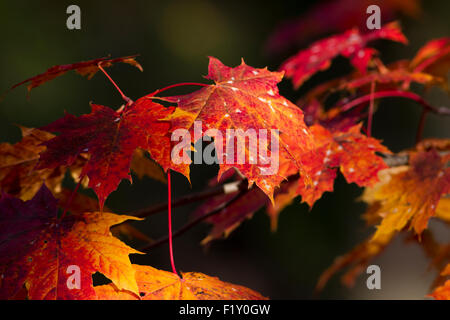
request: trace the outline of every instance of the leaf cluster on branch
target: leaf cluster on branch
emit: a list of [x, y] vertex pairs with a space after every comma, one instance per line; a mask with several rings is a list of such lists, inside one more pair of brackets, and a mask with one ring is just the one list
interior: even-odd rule
[[[278, 71], [251, 67], [243, 61], [236, 67], [229, 67], [210, 56], [207, 79], [213, 83], [180, 83], [157, 90], [134, 101], [125, 95], [104, 69], [122, 61], [143, 70], [133, 56], [114, 59], [103, 58], [72, 64], [55, 66], [41, 74], [16, 84], [12, 89], [27, 83], [29, 91], [71, 70], [89, 78], [101, 70], [121, 93], [124, 104], [116, 110], [99, 104], [91, 104], [92, 112], [77, 117], [69, 114], [41, 128], [22, 128], [22, 140], [14, 144], [0, 143], [0, 297], [9, 299], [26, 297], [30, 299], [266, 299], [260, 293], [198, 273], [177, 274], [172, 260], [173, 273], [131, 264], [128, 254], [141, 254], [187, 231], [200, 222], [211, 223], [212, 229], [202, 244], [226, 236], [263, 207], [270, 217], [272, 230], [276, 230], [279, 213], [298, 197], [311, 207], [327, 192], [332, 192], [337, 174], [341, 173], [348, 182], [365, 188], [362, 200], [369, 205], [364, 217], [369, 226], [377, 226], [374, 235], [335, 262], [320, 278], [316, 289], [321, 289], [332, 275], [344, 267], [351, 267], [344, 277], [345, 284], [352, 284], [359, 273], [400, 233], [410, 230], [419, 242], [435, 261], [434, 265], [443, 270], [432, 295], [435, 299], [449, 298], [449, 281], [444, 281], [449, 274], [449, 251], [443, 254], [443, 245], [424, 240], [432, 237], [427, 222], [433, 217], [449, 223], [450, 155], [450, 139], [421, 140], [427, 114], [450, 115], [449, 108], [431, 105], [410, 88], [412, 83], [420, 84], [426, 89], [434, 85], [448, 91], [445, 69], [450, 58], [450, 38], [429, 41], [410, 61], [402, 60], [385, 66], [372, 46], [373, 40], [386, 39], [406, 44], [407, 40], [395, 21], [373, 32], [363, 33], [355, 29], [316, 42], [287, 60]], [[173, 144], [170, 136], [179, 128], [190, 134], [189, 148], [180, 151], [187, 159], [194, 144], [206, 136], [205, 131], [213, 129], [223, 132], [229, 129], [277, 129], [279, 142], [279, 169], [275, 174], [263, 174], [266, 167], [253, 163], [220, 163], [218, 175], [204, 191], [142, 209], [129, 215], [110, 214], [104, 202], [123, 180], [131, 180], [130, 169], [140, 177], [147, 176], [162, 182], [168, 182], [170, 196], [170, 170], [177, 171], [190, 180], [189, 163], [173, 163], [171, 156]], [[395, 155], [378, 139], [371, 136], [373, 118], [379, 99], [389, 97], [411, 99], [423, 109], [419, 122], [416, 146]], [[128, 220], [140, 220], [163, 211], [179, 206], [203, 200], [186, 225], [168, 236], [155, 241], [127, 224]], [[338, 54], [348, 58], [356, 70], [348, 75], [322, 83], [308, 92], [295, 104], [280, 94], [277, 85], [286, 76], [297, 89], [313, 75], [332, 66], [332, 61]], [[74, 264], [81, 268], [81, 290], [68, 289], [66, 269]], [[139, 251], [128, 246], [113, 235], [121, 232], [148, 241]], [[161, 96], [163, 92], [178, 86], [198, 86], [202, 88], [180, 96]], [[218, 157], [222, 156], [231, 138], [224, 134], [225, 138], [212, 140]], [[107, 285], [94, 287], [91, 275], [100, 272], [112, 282]], [[275, 152], [274, 146], [265, 143], [258, 152], [259, 158]], [[67, 172], [78, 185], [73, 191], [62, 185]], [[80, 193], [78, 188], [91, 188], [96, 192], [98, 202]], [[252, 156], [251, 145], [246, 143], [240, 154], [246, 159]], [[195, 121], [202, 121], [202, 136], [194, 135]], [[338, 97], [330, 105], [331, 96]]]

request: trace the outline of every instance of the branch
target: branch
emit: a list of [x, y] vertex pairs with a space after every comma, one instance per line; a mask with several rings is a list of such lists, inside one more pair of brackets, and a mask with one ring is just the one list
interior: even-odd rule
[[386, 154], [382, 155], [382, 157], [385, 163], [390, 167], [395, 167], [409, 164], [409, 155], [406, 153], [400, 153], [396, 154], [392, 154], [394, 155]]
[[[409, 154], [406, 152], [399, 152], [401, 153], [393, 154], [384, 154], [381, 156], [386, 164], [390, 167], [395, 167], [409, 164]], [[444, 156], [448, 154], [450, 152], [440, 151], [442, 152], [438, 152], [440, 156]]]
[[[238, 193], [231, 199], [227, 202], [223, 203], [215, 209], [208, 213], [192, 220], [176, 231], [172, 235], [172, 239], [173, 239], [181, 235], [199, 223], [209, 218], [210, 217], [220, 213], [222, 210], [238, 200], [248, 193], [251, 188], [244, 188], [242, 187]], [[154, 242], [149, 245], [143, 247], [138, 250], [144, 252], [151, 250], [153, 248], [163, 244], [169, 241], [169, 236], [165, 236]], [[248, 185], [246, 183], [242, 185]], [[242, 180], [245, 181], [247, 180]]]
[[409, 99], [413, 100], [418, 103], [424, 108], [429, 111], [435, 113], [439, 115], [450, 116], [450, 109], [445, 107], [435, 107], [431, 105], [418, 95], [414, 93], [405, 91], [395, 90], [389, 90], [385, 91], [380, 91], [373, 94], [368, 94], [355, 99], [341, 107], [341, 111], [345, 112], [356, 106], [371, 100], [372, 98], [375, 99], [393, 97], [400, 97]]
[[[216, 195], [233, 193], [240, 190], [242, 187], [242, 185], [246, 185], [246, 180], [242, 180], [228, 183], [221, 185], [202, 191], [193, 194], [189, 194], [179, 198], [172, 202], [172, 209], [183, 205], [200, 201]], [[130, 215], [143, 218], [166, 210], [167, 208], [167, 202], [163, 202], [152, 206], [148, 208], [134, 212], [129, 214]]]

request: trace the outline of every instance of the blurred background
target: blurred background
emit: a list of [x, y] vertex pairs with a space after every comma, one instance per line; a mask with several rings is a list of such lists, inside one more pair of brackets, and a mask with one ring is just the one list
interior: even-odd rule
[[[7, 90], [11, 85], [45, 71], [50, 66], [77, 62], [107, 56], [117, 57], [136, 54], [144, 69], [143, 74], [128, 65], [118, 64], [107, 71], [126, 94], [134, 99], [171, 84], [188, 81], [205, 82], [201, 77], [207, 74], [207, 56], [215, 56], [228, 66], [237, 66], [242, 56], [250, 66], [276, 70], [285, 59], [314, 40], [365, 22], [365, 8], [359, 0], [327, 1], [217, 1], [195, 0], [143, 1], [17, 1], [0, 1], [0, 91]], [[337, 298], [342, 299], [423, 299], [437, 273], [428, 270], [429, 263], [420, 247], [399, 237], [374, 263], [381, 267], [382, 290], [368, 290], [365, 285], [366, 275], [361, 276], [353, 288], [346, 288], [341, 285], [338, 277], [334, 277], [320, 295], [313, 297], [313, 290], [318, 277], [333, 261], [335, 257], [346, 252], [374, 231], [366, 228], [361, 218], [366, 206], [355, 200], [363, 191], [354, 184], [348, 185], [340, 175], [335, 184], [335, 192], [325, 194], [310, 211], [299, 199], [281, 213], [277, 232], [270, 232], [269, 217], [263, 211], [257, 212], [252, 219], [246, 221], [226, 239], [213, 242], [207, 249], [199, 244], [211, 227], [205, 224], [197, 226], [174, 241], [176, 265], [182, 271], [197, 271], [216, 276], [223, 280], [247, 286], [275, 299]], [[122, 103], [120, 96], [100, 72], [89, 81], [71, 72], [32, 91], [30, 99], [26, 99], [26, 87], [20, 87], [9, 93], [0, 105], [0, 142], [14, 142], [20, 140], [20, 132], [15, 123], [30, 127], [40, 127], [63, 116], [64, 111], [77, 115], [90, 112], [90, 101], [117, 109]], [[394, 1], [379, 1], [383, 23], [398, 17], [410, 42], [408, 46], [384, 41], [376, 44], [385, 63], [410, 57], [429, 40], [450, 35], [449, 17], [450, 1]], [[382, 101], [374, 119], [374, 136], [382, 140], [394, 152], [413, 146], [421, 108], [412, 102], [399, 99], [387, 99]], [[116, 213], [126, 213], [167, 200], [166, 185], [152, 180], [135, 178], [133, 185], [124, 181], [105, 203]], [[196, 165], [191, 168], [192, 187], [180, 174], [173, 174], [173, 198], [204, 189], [217, 172], [216, 166]], [[294, 101], [319, 82], [352, 70], [346, 60], [337, 58], [330, 70], [314, 77], [298, 91], [293, 91], [290, 81], [283, 81], [280, 87], [282, 94]], [[167, 215], [163, 212], [133, 225], [154, 239], [167, 234]], [[164, 245], [152, 250], [148, 255], [131, 257], [134, 262], [169, 270], [168, 246]], [[448, 121], [430, 114], [425, 129], [425, 136], [450, 137]], [[71, 4], [80, 5], [82, 29], [73, 31], [66, 28], [66, 8]], [[174, 210], [174, 229], [182, 226], [197, 206], [193, 204]], [[425, 93], [425, 99], [434, 105], [449, 105], [448, 96], [437, 88]], [[450, 241], [446, 228], [432, 221], [431, 226], [442, 241]], [[185, 88], [172, 90], [170, 94], [186, 93]], [[291, 35], [282, 30], [292, 30], [291, 24], [299, 29]]]

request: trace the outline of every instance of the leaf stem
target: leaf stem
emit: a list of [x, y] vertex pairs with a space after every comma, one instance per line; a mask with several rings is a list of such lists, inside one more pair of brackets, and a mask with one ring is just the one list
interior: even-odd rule
[[114, 86], [117, 90], [121, 96], [124, 101], [125, 101], [127, 106], [132, 104], [133, 102], [130, 98], [126, 96], [115, 82], [109, 75], [101, 66], [101, 63], [98, 63], [98, 67], [105, 75]]
[[170, 259], [171, 263], [172, 271], [174, 274], [178, 274], [175, 267], [173, 249], [172, 225], [171, 204], [171, 179], [170, 168], [167, 173], [168, 194], [168, 229], [169, 234], [168, 235], [169, 245]]

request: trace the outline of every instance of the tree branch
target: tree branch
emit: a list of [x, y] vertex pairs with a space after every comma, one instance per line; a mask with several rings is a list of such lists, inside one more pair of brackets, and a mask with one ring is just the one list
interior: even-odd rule
[[[248, 193], [251, 188], [245, 188], [241, 187], [236, 195], [231, 199], [227, 202], [222, 204], [215, 209], [208, 213], [192, 220], [176, 231], [172, 235], [172, 239], [173, 239], [181, 235], [199, 223], [209, 218], [210, 217], [220, 213], [222, 210], [238, 200]], [[163, 244], [169, 241], [169, 236], [165, 236], [154, 242], [149, 245], [143, 247], [138, 250], [142, 252], [147, 252], [153, 248]], [[243, 184], [246, 185], [247, 183]], [[242, 180], [245, 181], [247, 180]]]
[[341, 107], [341, 111], [345, 112], [351, 109], [356, 106], [369, 101], [373, 98], [374, 99], [393, 97], [400, 97], [410, 99], [420, 104], [424, 108], [429, 111], [435, 113], [439, 115], [450, 116], [450, 108], [442, 107], [435, 107], [431, 105], [418, 95], [414, 93], [405, 91], [395, 90], [388, 90], [386, 91], [380, 91], [373, 94], [368, 94], [357, 98], [346, 104]]
[[[190, 203], [194, 203], [217, 195], [224, 194], [229, 194], [240, 190], [243, 187], [240, 185], [246, 185], [246, 180], [240, 181], [236, 181], [213, 187], [197, 193], [189, 194], [179, 198], [172, 202], [172, 208], [174, 208], [185, 205]], [[133, 213], [128, 213], [130, 215], [142, 218], [167, 210], [167, 202], [163, 202], [152, 206], [148, 208], [137, 211]]]

